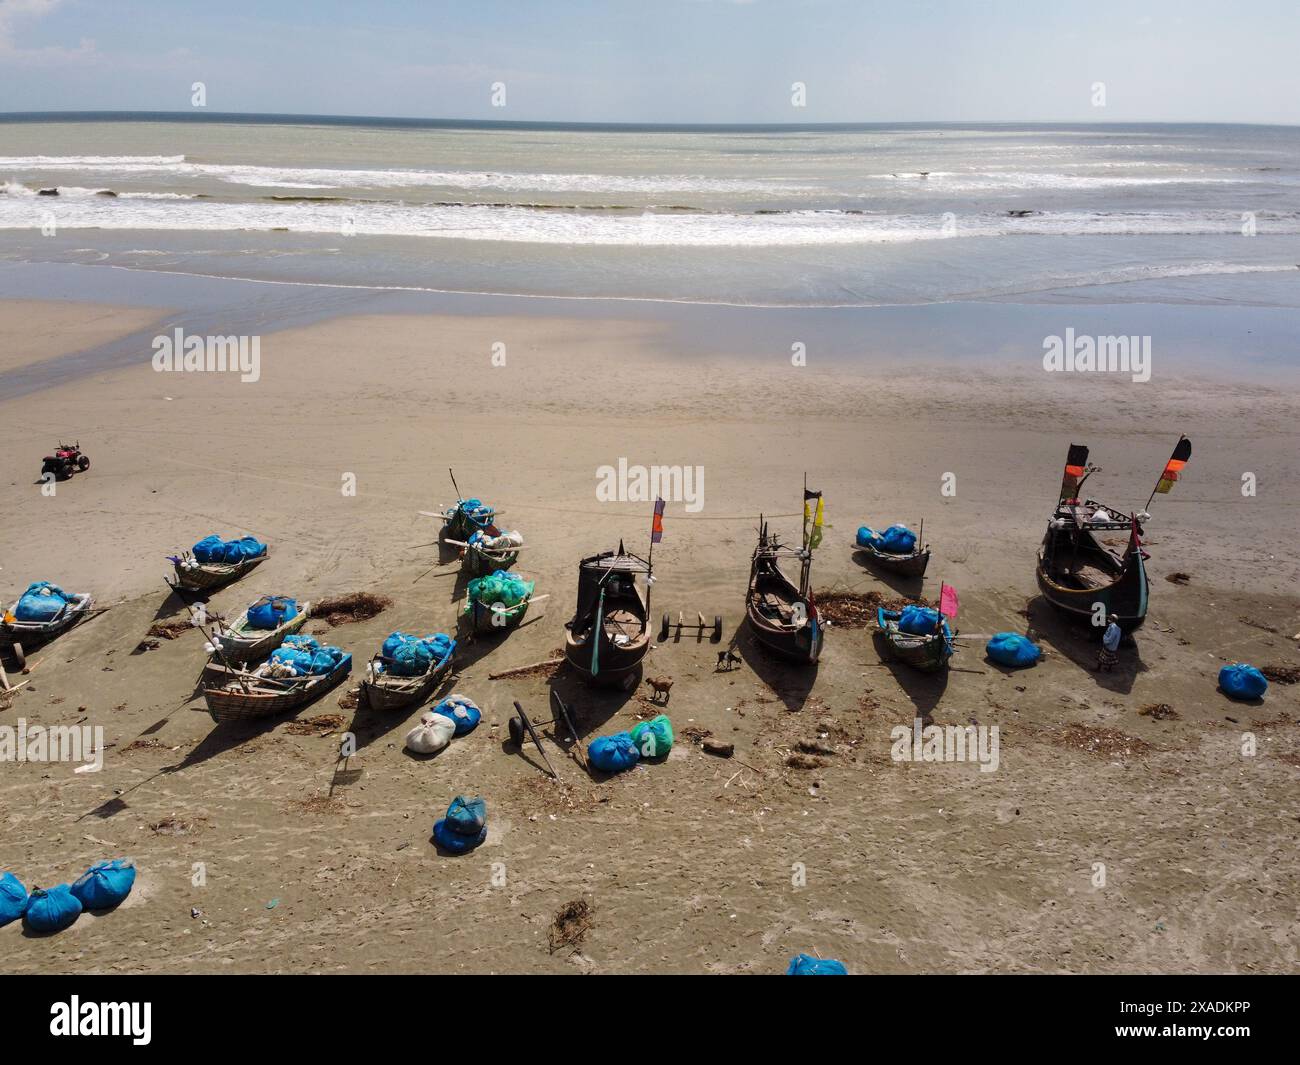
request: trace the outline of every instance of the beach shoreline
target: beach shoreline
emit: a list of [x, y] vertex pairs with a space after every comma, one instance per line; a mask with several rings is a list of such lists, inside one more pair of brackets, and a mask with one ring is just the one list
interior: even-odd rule
[[[0, 720], [103, 726], [109, 748], [102, 773], [77, 774], [69, 764], [1, 766], [0, 851], [37, 884], [65, 880], [108, 851], [133, 855], [141, 874], [128, 906], [47, 940], [2, 929], [10, 971], [760, 972], [811, 945], [861, 971], [1292, 971], [1295, 825], [1289, 814], [1300, 703], [1292, 686], [1274, 684], [1263, 707], [1229, 704], [1213, 681], [1224, 660], [1294, 663], [1300, 569], [1285, 544], [1300, 498], [1287, 469], [1297, 443], [1295, 392], [1260, 383], [1169, 374], [1144, 385], [1106, 375], [1061, 381], [997, 355], [912, 359], [886, 330], [858, 337], [863, 358], [790, 359], [793, 337], [761, 324], [767, 343], [651, 316], [587, 313], [386, 313], [372, 304], [239, 308], [226, 288], [205, 302], [137, 308], [0, 300], [0, 336], [20, 338], [26, 393], [0, 398], [5, 597], [39, 577], [94, 594], [109, 611], [58, 639]], [[489, 673], [551, 658], [573, 606], [578, 558], [619, 542], [641, 552], [651, 528], [648, 502], [598, 500], [599, 467], [619, 463], [703, 468], [703, 508], [670, 501], [655, 558], [654, 612], [721, 614], [726, 647], [738, 632], [758, 513], [797, 540], [802, 479], [826, 494], [829, 526], [813, 571], [816, 592], [897, 594], [852, 555], [857, 524], [924, 523], [935, 554], [921, 594], [935, 598], [941, 579], [961, 591], [963, 632], [1035, 631], [1050, 654], [1034, 671], [997, 671], [972, 639], [942, 683], [883, 667], [865, 629], [833, 626], [812, 676], [769, 661], [742, 641], [740, 667], [714, 673], [714, 644], [655, 640], [646, 673], [676, 677], [667, 708], [680, 737], [668, 760], [611, 780], [590, 778], [545, 739], [562, 786], [504, 742], [512, 700], [545, 718], [546, 677], [489, 679]], [[389, 631], [451, 631], [464, 578], [439, 558], [434, 510], [453, 501], [448, 466], [466, 493], [492, 500], [530, 544], [518, 567], [551, 597], [536, 619], [497, 643], [472, 648], [454, 685], [484, 707], [484, 724], [429, 763], [403, 754], [400, 738], [419, 713], [378, 717], [326, 697], [296, 718], [339, 717], [304, 736], [283, 719], [244, 733], [213, 727], [196, 689], [204, 642], [196, 632], [140, 650], [152, 622], [185, 616], [162, 582], [171, 555], [211, 532], [258, 535], [272, 544], [271, 559], [210, 602], [230, 614], [262, 592], [317, 598], [362, 589], [391, 597], [390, 609], [363, 623], [311, 627], [364, 662]], [[1113, 676], [1092, 673], [1093, 645], [1034, 604], [1033, 562], [1071, 442], [1087, 442], [1104, 469], [1089, 486], [1114, 505], [1141, 506], [1180, 432], [1197, 443], [1184, 481], [1150, 507], [1151, 617]], [[144, 340], [180, 321], [223, 331], [261, 319], [260, 375], [155, 372]], [[892, 762], [889, 731], [918, 717], [1002, 728], [1001, 769]], [[471, 859], [447, 860], [428, 842], [429, 824], [461, 792], [488, 798], [489, 842]], [[560, 681], [587, 741], [656, 713], [644, 685], [629, 699]], [[44, 497], [36, 473], [57, 435], [77, 434], [93, 465]], [[545, 936], [553, 913], [574, 897], [595, 903], [594, 928], [582, 948], [550, 953]], [[690, 726], [735, 743], [735, 761], [718, 760], [681, 735]], [[813, 770], [786, 764], [801, 741], [827, 747]], [[340, 777], [338, 740], [351, 730], [361, 747]], [[1239, 755], [1242, 731], [1258, 735], [1258, 756]], [[1097, 861], [1111, 870], [1107, 890], [1092, 884]], [[1139, 712], [1158, 703], [1175, 708], [1173, 719]], [[1241, 494], [1243, 472], [1256, 475], [1258, 495]]]

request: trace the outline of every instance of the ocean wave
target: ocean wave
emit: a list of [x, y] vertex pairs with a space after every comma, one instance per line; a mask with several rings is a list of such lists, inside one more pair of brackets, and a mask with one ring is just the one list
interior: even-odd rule
[[[172, 200], [112, 198], [93, 195], [70, 197], [0, 197], [0, 229], [39, 228], [50, 216], [61, 229], [208, 231], [272, 231], [585, 246], [762, 247], [900, 243], [970, 237], [1143, 235], [1152, 236], [1233, 235], [1240, 233], [1241, 215], [1234, 211], [1100, 212], [1043, 212], [1019, 218], [1004, 212], [961, 214], [880, 214], [845, 211], [788, 211], [779, 213], [617, 212], [552, 211], [518, 207], [407, 205], [383, 201], [335, 205], [310, 202], [236, 202], [196, 199]], [[1300, 212], [1260, 212], [1255, 219], [1260, 235], [1300, 235]]]
[[628, 175], [589, 173], [509, 172], [406, 169], [359, 169], [303, 168], [185, 162], [185, 157], [142, 156], [28, 157], [0, 157], [0, 171], [83, 172], [164, 176], [176, 179], [202, 178], [254, 188], [332, 189], [357, 188], [394, 189], [430, 187], [567, 192], [616, 193], [694, 192], [732, 194], [806, 191], [810, 187], [762, 180], [685, 175]]

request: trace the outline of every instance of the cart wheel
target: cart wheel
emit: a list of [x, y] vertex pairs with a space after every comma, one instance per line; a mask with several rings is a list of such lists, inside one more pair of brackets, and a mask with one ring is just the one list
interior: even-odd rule
[[88, 457], [84, 455], [80, 455], [77, 461], [78, 469], [84, 472], [90, 468], [90, 461]]
[[722, 635], [722, 620], [720, 615], [715, 615], [713, 638], [713, 642], [720, 642]]
[[662, 625], [660, 635], [660, 639], [667, 639], [669, 633], [670, 623], [669, 614], [665, 611], [662, 617]]
[[517, 746], [523, 746], [524, 732], [523, 726], [518, 716], [514, 716], [509, 719], [508, 724], [508, 731], [511, 741]]

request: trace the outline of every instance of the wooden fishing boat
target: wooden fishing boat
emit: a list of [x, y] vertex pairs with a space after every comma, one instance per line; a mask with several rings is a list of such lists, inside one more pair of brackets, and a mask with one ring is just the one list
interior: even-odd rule
[[590, 682], [631, 687], [637, 683], [637, 671], [649, 649], [649, 590], [652, 567], [650, 562], [626, 551], [621, 541], [618, 550], [603, 552], [580, 561], [576, 609], [573, 618], [565, 624], [565, 656], [568, 662]]
[[[761, 645], [770, 651], [793, 662], [810, 665], [818, 660], [823, 640], [822, 629], [810, 589], [812, 554], [805, 535], [805, 546], [797, 552], [784, 548], [775, 534], [769, 534], [767, 523], [760, 518], [759, 541], [753, 553], [746, 602], [746, 612], [751, 629]], [[782, 558], [794, 558], [800, 561], [800, 582], [796, 586], [782, 571], [778, 562]]]
[[[471, 540], [466, 543], [465, 554], [465, 563], [472, 576], [485, 576], [498, 570], [509, 570], [519, 558], [519, 547], [497, 549], [485, 546], [482, 540]], [[489, 524], [484, 531], [485, 537], [495, 538], [504, 535], [495, 524]]]
[[924, 672], [935, 672], [945, 667], [955, 650], [953, 642], [954, 634], [946, 618], [941, 615], [938, 629], [933, 634], [921, 635], [910, 634], [900, 630], [901, 611], [893, 611], [878, 607], [876, 636], [883, 658], [895, 659]]
[[471, 632], [477, 634], [498, 634], [517, 627], [522, 621], [534, 596], [530, 595], [518, 604], [509, 607], [502, 604], [487, 604], [472, 599], [466, 614], [462, 616]]
[[931, 555], [928, 544], [923, 547], [919, 538], [915, 548], [911, 553], [894, 553], [881, 550], [870, 544], [857, 544], [854, 551], [869, 564], [881, 570], [901, 577], [916, 578], [924, 577]]
[[210, 716], [217, 723], [237, 722], [279, 715], [301, 708], [333, 689], [351, 673], [352, 655], [346, 653], [329, 673], [289, 678], [275, 678], [259, 673], [264, 667], [252, 671], [210, 662], [204, 673], [204, 695]]
[[16, 615], [18, 600], [0, 617], [0, 641], [14, 646], [16, 654], [21, 654], [19, 648], [25, 647], [29, 649], [40, 645], [67, 631], [86, 618], [92, 609], [94, 601], [90, 593], [81, 593], [74, 596], [73, 601], [64, 603], [63, 607], [51, 619], [41, 622], [19, 620]]
[[[1112, 619], [1128, 634], [1141, 627], [1148, 611], [1149, 581], [1145, 564], [1149, 557], [1142, 547], [1143, 528], [1140, 522], [1150, 518], [1146, 512], [1130, 513], [1082, 496], [1082, 485], [1099, 468], [1088, 464], [1089, 448], [1071, 444], [1056, 508], [1048, 524], [1037, 558], [1036, 579], [1043, 597], [1069, 618], [1099, 630]], [[1181, 437], [1148, 502], [1158, 493], [1168, 493], [1191, 454], [1191, 441]], [[1126, 546], [1117, 553], [1099, 539], [1100, 533], [1127, 534]]]
[[174, 567], [174, 580], [169, 582], [173, 588], [179, 591], [205, 591], [215, 589], [238, 580], [266, 559], [270, 553], [268, 548], [261, 555], [234, 563], [205, 563], [197, 561], [190, 552], [186, 551], [180, 556], [168, 556]]
[[254, 628], [249, 625], [248, 615], [255, 603], [241, 613], [232, 624], [213, 628], [225, 659], [235, 661], [252, 661], [265, 656], [281, 645], [285, 637], [296, 633], [304, 627], [310, 612], [310, 602], [298, 603], [298, 613], [272, 630]]
[[397, 709], [419, 704], [429, 697], [451, 672], [454, 655], [454, 649], [443, 660], [431, 663], [429, 669], [423, 674], [408, 677], [395, 675], [390, 672], [391, 660], [384, 657], [382, 653], [375, 655], [367, 665], [366, 675], [361, 685], [362, 695], [369, 707], [376, 710]]

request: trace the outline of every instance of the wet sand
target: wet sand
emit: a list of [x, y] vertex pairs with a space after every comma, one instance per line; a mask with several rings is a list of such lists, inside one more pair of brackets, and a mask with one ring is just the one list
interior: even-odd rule
[[[1223, 661], [1296, 665], [1300, 608], [1290, 536], [1300, 499], [1289, 470], [1297, 445], [1295, 392], [1199, 377], [1148, 383], [1026, 374], [997, 361], [905, 361], [905, 371], [682, 352], [670, 328], [638, 318], [402, 315], [348, 316], [263, 334], [261, 378], [153, 372], [148, 355], [0, 404], [5, 535], [0, 584], [7, 602], [38, 576], [93, 593], [110, 610], [52, 644], [0, 721], [103, 725], [110, 748], [100, 774], [74, 774], [72, 765], [0, 764], [0, 863], [30, 886], [74, 879], [93, 859], [130, 854], [141, 874], [128, 905], [44, 940], [1, 929], [9, 971], [418, 971], [775, 972], [800, 950], [842, 958], [853, 971], [1287, 971], [1295, 969], [1297, 690], [1275, 683], [1261, 706], [1231, 704], [1214, 686]], [[342, 715], [331, 735], [297, 735], [283, 718], [252, 732], [215, 727], [194, 694], [204, 655], [196, 632], [134, 654], [151, 622], [183, 613], [162, 582], [169, 555], [211, 532], [256, 534], [271, 543], [271, 559], [209, 604], [232, 614], [265, 591], [305, 598], [370, 589], [395, 600], [382, 616], [328, 631], [362, 665], [390, 630], [450, 630], [463, 581], [457, 563], [439, 564], [438, 523], [417, 513], [453, 501], [448, 466], [466, 493], [492, 500], [530, 542], [518, 568], [550, 596], [537, 618], [504, 639], [467, 648], [455, 686], [485, 708], [483, 725], [428, 762], [404, 754], [400, 739], [418, 715], [340, 709], [337, 692], [295, 716]], [[669, 502], [651, 610], [719, 615], [744, 664], [715, 674], [715, 645], [656, 640], [645, 672], [675, 678], [667, 708], [680, 737], [669, 759], [609, 780], [592, 778], [548, 739], [560, 786], [505, 742], [511, 700], [546, 718], [546, 677], [488, 680], [488, 673], [545, 659], [561, 645], [582, 554], [648, 540], [649, 505], [596, 500], [596, 467], [628, 463], [704, 467], [704, 509]], [[945, 680], [883, 666], [864, 628], [832, 628], [815, 674], [765, 658], [739, 624], [758, 512], [794, 538], [804, 473], [826, 496], [830, 523], [814, 571], [819, 591], [936, 593], [941, 578], [961, 590], [963, 632], [1034, 631], [1049, 655], [1035, 670], [1008, 674], [984, 660], [982, 638], [964, 644]], [[1094, 646], [1034, 601], [1033, 560], [1070, 441], [1089, 443], [1103, 470], [1088, 487], [1114, 506], [1141, 507], [1179, 432], [1196, 442], [1185, 481], [1151, 507], [1152, 613], [1113, 675], [1093, 674]], [[5, 350], [59, 356], [145, 329], [150, 311], [93, 307], [71, 314], [26, 303], [0, 303]], [[891, 762], [889, 731], [920, 713], [942, 724], [1000, 726], [1000, 768]], [[934, 554], [924, 586], [894, 588], [857, 562], [851, 548], [856, 526], [921, 521]], [[587, 740], [653, 714], [647, 685], [629, 699], [558, 677]], [[489, 807], [489, 842], [465, 858], [438, 855], [428, 833], [457, 793], [484, 795]], [[93, 466], [46, 498], [34, 482], [53, 435], [78, 436]], [[596, 908], [581, 948], [547, 949], [550, 918], [575, 897]], [[715, 759], [680, 734], [691, 725], [737, 745], [733, 760]], [[785, 765], [802, 740], [832, 749], [813, 770]], [[361, 750], [344, 764], [336, 757], [341, 730], [355, 731]], [[1159, 721], [1138, 711], [1161, 702], [1179, 715]], [[1258, 496], [1241, 496], [1244, 472], [1257, 475]], [[1240, 754], [1248, 730], [1259, 753]]]

